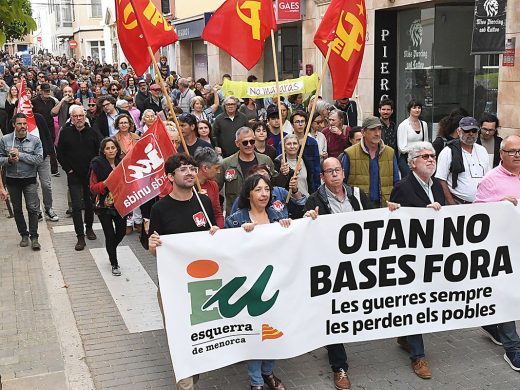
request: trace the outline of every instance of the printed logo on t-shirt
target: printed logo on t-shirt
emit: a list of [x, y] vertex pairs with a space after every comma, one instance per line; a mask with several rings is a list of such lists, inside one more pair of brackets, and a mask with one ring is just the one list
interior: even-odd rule
[[282, 212], [282, 211], [284, 207], [283, 203], [279, 200], [277, 200], [273, 202], [271, 206], [275, 211]]
[[204, 214], [202, 211], [193, 215], [193, 219], [197, 227], [202, 227], [206, 226], [206, 219]]
[[229, 182], [230, 181], [234, 179], [236, 171], [234, 170], [236, 169], [229, 168], [231, 169], [227, 169], [225, 173], [225, 180]]

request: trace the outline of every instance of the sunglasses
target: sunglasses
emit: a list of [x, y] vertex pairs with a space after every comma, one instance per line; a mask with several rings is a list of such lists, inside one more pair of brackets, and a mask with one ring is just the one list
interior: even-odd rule
[[255, 144], [255, 140], [253, 139], [249, 139], [251, 140], [245, 140], [241, 142], [243, 146], [247, 146], [249, 145], [251, 146]]
[[97, 105], [95, 103], [91, 104], [93, 103], [89, 103], [88, 106], [91, 107], [93, 107]]
[[423, 158], [421, 159], [426, 160], [430, 159], [430, 158], [435, 160], [436, 156], [436, 154], [423, 154], [415, 157], [416, 158]]
[[474, 128], [472, 129], [466, 130], [462, 129], [464, 133], [472, 133], [476, 134], [478, 131], [478, 130]]

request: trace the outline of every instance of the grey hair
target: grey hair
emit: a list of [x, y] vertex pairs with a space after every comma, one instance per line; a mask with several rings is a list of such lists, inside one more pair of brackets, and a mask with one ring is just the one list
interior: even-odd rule
[[336, 115], [337, 119], [341, 121], [341, 122], [343, 125], [345, 121], [345, 117], [343, 112], [337, 109], [332, 109], [334, 110], [330, 111], [329, 116], [332, 114]]
[[430, 142], [422, 141], [420, 142], [414, 143], [408, 152], [408, 159], [407, 159], [409, 167], [411, 168], [411, 163], [413, 159], [420, 155], [420, 151], [424, 150], [428, 150], [435, 154], [435, 150]]
[[238, 103], [238, 99], [236, 97], [232, 96], [229, 96], [225, 98], [222, 104], [224, 105], [228, 104], [228, 103], [231, 99], [236, 106]]
[[316, 102], [316, 112], [320, 113], [325, 109], [329, 109], [330, 106], [331, 108], [331, 104], [324, 100], [320, 99]]
[[83, 106], [75, 104], [74, 104], [69, 107], [69, 115], [71, 115], [73, 111], [73, 110], [77, 109], [81, 109], [84, 114], [85, 110]]
[[128, 103], [129, 102], [123, 99], [119, 99], [118, 101], [117, 99], [116, 106], [117, 108], [121, 108], [123, 105]]
[[189, 83], [187, 79], [185, 78], [180, 78], [178, 81], [178, 85], [181, 85], [185, 87], [189, 87]]
[[507, 141], [512, 137], [520, 137], [520, 136], [513, 134], [511, 135], [507, 135], [509, 136], [504, 137], [500, 144], [500, 150], [503, 150], [505, 147]]
[[241, 133], [245, 132], [249, 132], [249, 131], [253, 132], [253, 131], [250, 127], [246, 126], [242, 126], [236, 131], [235, 136], [235, 140], [238, 140], [240, 136]]
[[152, 112], [156, 117], [156, 114], [154, 110], [150, 109], [145, 109], [147, 110], [144, 110], [142, 114], [141, 125], [144, 125], [145, 124], [144, 120], [144, 116], [149, 112]]
[[294, 134], [289, 134], [284, 136], [284, 145], [288, 140], [295, 139], [298, 143], [299, 145], [299, 140], [297, 136]]
[[204, 165], [209, 166], [213, 166], [219, 163], [219, 159], [218, 155], [214, 150], [213, 148], [208, 147], [204, 147], [202, 148], [198, 148], [194, 155], [194, 157], [196, 161], [198, 166], [200, 167]]

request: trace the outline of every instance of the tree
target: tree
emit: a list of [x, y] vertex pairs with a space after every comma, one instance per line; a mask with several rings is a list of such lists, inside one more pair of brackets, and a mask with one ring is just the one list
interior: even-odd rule
[[19, 39], [37, 29], [36, 23], [32, 17], [32, 12], [31, 5], [29, 0], [0, 0], [0, 47], [2, 47], [6, 41]]

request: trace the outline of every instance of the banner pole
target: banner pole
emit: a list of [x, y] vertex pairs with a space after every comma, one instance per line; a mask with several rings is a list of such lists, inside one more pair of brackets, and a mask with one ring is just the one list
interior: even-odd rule
[[[150, 46], [147, 46], [149, 53], [153, 63], [154, 69], [159, 79], [159, 81], [162, 91], [163, 95], [167, 102], [170, 113], [173, 119], [178, 131], [184, 151], [188, 155], [190, 155], [187, 145], [181, 130], [176, 114], [175, 115], [173, 104], [164, 84], [162, 77], [160, 73], [158, 65], [153, 52]], [[200, 193], [201, 190], [201, 186], [197, 176], [195, 176], [197, 188]]]
[[[332, 48], [332, 46], [329, 42], [328, 50], [325, 59], [323, 63], [322, 70], [318, 83], [314, 97], [306, 127], [305, 133], [300, 150], [298, 156], [297, 163], [294, 172], [293, 177], [297, 176], [301, 167], [302, 158], [309, 132], [311, 127], [313, 115], [314, 115], [317, 100], [320, 92], [330, 56]], [[289, 191], [286, 199], [284, 203], [288, 203], [291, 195], [291, 191]]]
[[271, 28], [271, 37], [272, 47], [273, 59], [275, 74], [276, 91], [278, 111], [279, 116], [280, 130], [280, 137], [282, 156], [282, 162], [285, 162], [285, 149], [284, 145], [283, 126], [281, 110], [281, 101], [280, 96], [279, 81], [278, 68], [276, 50], [274, 34], [274, 30]]

